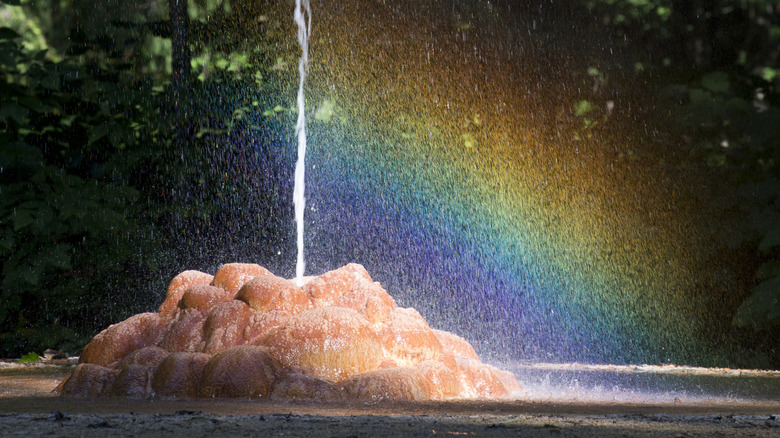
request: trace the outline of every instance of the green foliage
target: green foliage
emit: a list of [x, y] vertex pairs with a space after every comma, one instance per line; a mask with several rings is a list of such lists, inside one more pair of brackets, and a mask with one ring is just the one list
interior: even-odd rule
[[[248, 55], [241, 53], [212, 53], [205, 49], [203, 52], [192, 58], [191, 63], [192, 68], [198, 72], [198, 80], [204, 82], [216, 73], [232, 73], [232, 79], [241, 80], [243, 75], [249, 73], [251, 69]], [[259, 71], [254, 71], [253, 77], [261, 80], [262, 76]], [[219, 75], [215, 78], [219, 81]]]
[[39, 362], [41, 358], [38, 354], [34, 352], [30, 352], [22, 356], [21, 357], [18, 361], [20, 363], [35, 363]]
[[679, 66], [683, 68], [692, 65], [704, 72], [721, 69], [735, 64], [745, 66], [748, 70], [761, 66], [769, 60], [776, 59], [780, 48], [780, 18], [775, 10], [776, 0], [753, 0], [737, 2], [732, 0], [699, 1], [679, 0], [586, 0], [585, 4], [591, 13], [600, 19], [615, 35], [637, 42], [642, 50], [635, 51], [644, 65]]
[[596, 128], [599, 124], [607, 121], [608, 117], [607, 113], [601, 112], [596, 104], [588, 100], [583, 99], [578, 101], [573, 105], [572, 110], [573, 114], [580, 119], [582, 123], [581, 128], [574, 133], [575, 140], [580, 140], [583, 138], [590, 138], [592, 135], [592, 130]]
[[[42, 33], [40, 23], [36, 20], [31, 20], [20, 6], [21, 2], [10, 2], [4, 1], [5, 5], [0, 4], [0, 26], [8, 26], [3, 33], [6, 33], [9, 28], [13, 28], [23, 37], [20, 41], [21, 45], [28, 51], [39, 51], [48, 49], [48, 45]], [[8, 38], [8, 34], [2, 36]]]
[[[746, 285], [750, 292], [734, 315], [733, 324], [738, 327], [749, 327], [766, 335], [780, 325], [780, 271], [776, 262], [780, 256], [780, 91], [780, 70], [776, 61], [780, 58], [780, 14], [774, 0], [753, 0], [737, 2], [730, 0], [700, 1], [674, 0], [585, 0], [584, 4], [589, 13], [605, 25], [615, 41], [626, 41], [626, 54], [634, 58], [626, 61], [634, 64], [636, 80], [661, 89], [659, 106], [668, 108], [690, 158], [690, 165], [704, 164], [722, 179], [720, 198], [712, 205], [720, 205], [717, 219], [723, 224], [723, 233], [719, 237], [723, 250], [755, 255], [750, 264], [758, 267], [753, 284]], [[587, 123], [590, 109], [581, 100], [572, 110]], [[747, 261], [735, 261], [734, 270], [738, 272]], [[598, 70], [590, 69], [587, 75], [597, 78]]]
[[[93, 333], [94, 324], [117, 315], [111, 307], [128, 304], [128, 297], [113, 297], [110, 282], [133, 283], [132, 275], [146, 270], [138, 247], [153, 247], [145, 236], [147, 214], [138, 204], [140, 193], [131, 183], [143, 161], [149, 159], [144, 143], [148, 138], [145, 105], [151, 92], [140, 84], [124, 84], [126, 67], [119, 61], [104, 57], [99, 66], [72, 56], [56, 62], [47, 59], [45, 51], [28, 51], [15, 31], [4, 27], [0, 33], [0, 78], [4, 83], [0, 90], [0, 193], [0, 258], [3, 274], [0, 307], [0, 350], [8, 354], [31, 347], [43, 349], [53, 347], [74, 351]], [[77, 44], [95, 46], [94, 41], [81, 41], [75, 36]]]
[[[737, 71], [729, 74], [720, 71], [706, 73], [690, 84], [677, 85], [666, 88], [670, 95], [675, 95], [683, 102], [678, 119], [694, 141], [691, 152], [712, 167], [720, 170], [731, 187], [738, 188], [732, 195], [740, 212], [728, 222], [728, 235], [723, 238], [733, 247], [745, 245], [753, 246], [769, 264], [780, 252], [780, 179], [780, 147], [780, 109], [777, 105], [780, 96], [775, 85], [763, 78]], [[741, 327], [748, 326], [761, 331], [779, 325], [778, 313], [780, 309], [780, 271], [774, 271], [769, 277], [760, 282], [753, 288], [751, 296], [742, 304], [734, 318], [734, 324]]]
[[690, 145], [691, 157], [710, 166], [723, 177], [723, 201], [724, 242], [733, 248], [752, 248], [762, 262], [756, 273], [756, 283], [750, 295], [739, 308], [733, 321], [736, 326], [765, 330], [780, 325], [780, 271], [775, 263], [780, 253], [780, 108], [780, 79], [777, 75], [776, 61], [780, 52], [780, 15], [773, 9], [775, 2], [769, 0], [696, 2], [669, 0], [595, 0], [588, 3], [590, 10], [600, 15], [604, 23], [611, 24], [615, 33], [640, 41], [644, 55], [638, 61], [660, 76], [659, 83], [674, 77], [686, 80], [664, 87], [665, 95], [679, 104], [673, 114]]
[[596, 107], [590, 102], [586, 100], [581, 100], [576, 102], [574, 106], [574, 114], [579, 117], [582, 117], [587, 115], [594, 111]]
[[[160, 284], [169, 274], [152, 272], [171, 264], [164, 249], [189, 229], [198, 233], [224, 208], [226, 198], [237, 196], [228, 179], [235, 172], [230, 156], [220, 161], [219, 153], [233, 146], [224, 139], [238, 130], [256, 129], [261, 111], [268, 108], [271, 117], [284, 121], [292, 105], [244, 93], [246, 89], [263, 89], [271, 94], [286, 86], [283, 79], [265, 83], [264, 76], [282, 77], [297, 47], [278, 45], [278, 38], [287, 37], [285, 26], [261, 12], [265, 2], [232, 2], [225, 0], [189, 0], [192, 77], [183, 77], [181, 90], [170, 90], [172, 48], [166, 1], [127, 2], [52, 0], [22, 1], [17, 5], [0, 4], [0, 198], [0, 260], [3, 272], [0, 306], [0, 356], [16, 356], [26, 351], [53, 348], [75, 353], [99, 330], [134, 313], [150, 310], [159, 298]], [[249, 39], [234, 32], [237, 20], [250, 20], [262, 30], [262, 39]], [[219, 92], [234, 94], [216, 102], [212, 97]]]

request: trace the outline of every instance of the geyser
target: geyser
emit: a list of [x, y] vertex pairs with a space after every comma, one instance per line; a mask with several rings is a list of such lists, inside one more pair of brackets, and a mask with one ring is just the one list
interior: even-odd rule
[[308, 64], [308, 38], [311, 28], [311, 12], [308, 0], [297, 0], [294, 14], [302, 54], [300, 58], [296, 133], [298, 148], [293, 197], [297, 230], [297, 253], [296, 279], [286, 280], [255, 264], [227, 264], [214, 275], [188, 270], [173, 278], [158, 312], [138, 314], [101, 332], [87, 345], [73, 374], [60, 385], [61, 394], [74, 397], [187, 398], [220, 397], [321, 400], [439, 400], [457, 398], [507, 397], [521, 388], [514, 375], [482, 363], [470, 343], [451, 333], [432, 329], [415, 309], [397, 307], [395, 301], [361, 265], [350, 264], [317, 277], [304, 277], [304, 183], [306, 144], [304, 86]]
[[473, 347], [463, 338], [448, 332], [432, 329], [415, 309], [397, 307], [393, 298], [359, 264], [351, 264], [315, 277], [304, 277], [301, 287], [296, 281], [278, 277], [259, 265], [234, 263], [222, 266], [214, 276], [196, 271], [183, 271], [170, 282], [165, 300], [156, 313], [141, 313], [102, 331], [87, 345], [73, 374], [58, 387], [62, 395], [71, 397], [194, 398], [219, 397], [325, 401], [342, 400], [440, 400], [458, 398], [505, 398], [521, 389], [514, 375], [481, 362]]
[[295, 209], [295, 215], [297, 239], [296, 284], [302, 286], [305, 268], [304, 253], [304, 223], [305, 201], [305, 159], [307, 142], [305, 108], [304, 87], [308, 65], [308, 40], [311, 29], [311, 12], [309, 0], [297, 0], [294, 12], [294, 20], [298, 28], [298, 41], [302, 51], [299, 61], [299, 86], [296, 100], [298, 114], [295, 131], [297, 139], [297, 160], [295, 169], [293, 198]]

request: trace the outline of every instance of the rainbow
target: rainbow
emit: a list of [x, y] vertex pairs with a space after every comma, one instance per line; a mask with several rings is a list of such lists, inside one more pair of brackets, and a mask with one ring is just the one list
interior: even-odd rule
[[[398, 1], [390, 2], [334, 2], [313, 4], [309, 82], [306, 89], [308, 124], [306, 243], [307, 274], [316, 275], [349, 262], [361, 263], [404, 306], [416, 307], [433, 325], [466, 336], [481, 354], [493, 360], [579, 361], [597, 363], [681, 363], [707, 365], [715, 363], [713, 345], [703, 339], [697, 277], [703, 263], [697, 256], [704, 244], [703, 220], [690, 208], [687, 176], [664, 163], [667, 151], [649, 123], [643, 121], [618, 65], [606, 66], [606, 84], [584, 73], [606, 48], [582, 55], [558, 41], [522, 15], [484, 1], [445, 7], [435, 1]], [[571, 109], [582, 99], [595, 105], [588, 122]], [[291, 69], [270, 79], [293, 84], [296, 73]]]

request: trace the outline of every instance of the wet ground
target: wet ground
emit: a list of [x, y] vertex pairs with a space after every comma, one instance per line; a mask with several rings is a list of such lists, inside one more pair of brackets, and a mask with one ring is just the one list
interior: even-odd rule
[[517, 366], [515, 371], [526, 384], [526, 391], [515, 400], [503, 401], [472, 400], [449, 402], [356, 404], [277, 403], [242, 400], [155, 401], [139, 400], [66, 400], [51, 392], [70, 371], [68, 366], [0, 367], [0, 436], [151, 436], [237, 436], [459, 436], [641, 436], [654, 437], [743, 436], [780, 437], [780, 373], [733, 373], [729, 370], [714, 372], [701, 369], [673, 370], [590, 369], [588, 365]]

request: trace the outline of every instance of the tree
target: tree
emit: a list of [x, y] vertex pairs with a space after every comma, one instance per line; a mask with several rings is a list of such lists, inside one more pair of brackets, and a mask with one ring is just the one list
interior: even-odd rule
[[[202, 1], [176, 2], [170, 22], [162, 1], [134, 4], [109, 1], [81, 3], [65, 1], [52, 8], [52, 0], [29, 3], [23, 0], [0, 5], [13, 19], [1, 23], [0, 48], [0, 173], [0, 257], [3, 273], [0, 307], [0, 357], [16, 356], [53, 347], [76, 353], [97, 331], [136, 312], [152, 310], [164, 294], [166, 280], [185, 266], [191, 269], [211, 254], [166, 250], [180, 244], [203, 245], [201, 230], [236, 220], [228, 207], [242, 183], [232, 167], [230, 182], [224, 177], [235, 159], [257, 153], [230, 140], [243, 131], [260, 130], [256, 117], [275, 97], [271, 88], [265, 98], [245, 94], [226, 97], [226, 106], [213, 106], [212, 94], [257, 87], [262, 78], [249, 54], [264, 58], [275, 44], [267, 41], [263, 52], [252, 52], [230, 35], [208, 29], [228, 24], [233, 11], [221, 0]], [[256, 12], [256, 1], [232, 6], [247, 17]], [[248, 81], [253, 87], [219, 86], [235, 81]], [[188, 115], [194, 108], [201, 108], [197, 119]], [[267, 121], [283, 118], [273, 110]], [[256, 224], [257, 216], [245, 218]], [[188, 21], [197, 24], [188, 30]]]
[[617, 37], [633, 43], [637, 74], [647, 78], [666, 99], [664, 105], [672, 110], [683, 143], [694, 159], [709, 166], [724, 182], [713, 204], [721, 207], [717, 214], [724, 225], [720, 244], [742, 255], [739, 264], [753, 270], [754, 278], [747, 286], [752, 289], [732, 318], [737, 327], [751, 327], [763, 335], [764, 345], [777, 344], [776, 330], [780, 324], [780, 140], [780, 11], [772, 0], [718, 1], [645, 0], [594, 0], [586, 3], [588, 10]]
[[151, 268], [138, 247], [154, 248], [149, 238], [147, 214], [138, 203], [141, 193], [129, 182], [144, 160], [150, 158], [144, 148], [147, 107], [141, 105], [146, 93], [152, 94], [151, 87], [135, 84], [136, 93], [121, 89], [121, 75], [128, 68], [116, 59], [106, 58], [103, 66], [76, 62], [74, 57], [95, 44], [74, 34], [71, 39], [77, 43], [63, 61], [49, 61], [45, 50], [27, 51], [22, 46], [22, 37], [8, 27], [0, 30], [3, 61], [0, 69], [5, 83], [0, 94], [0, 165], [3, 169], [0, 208], [0, 257], [3, 266], [2, 297], [0, 304], [0, 351], [17, 355], [27, 350], [59, 347], [75, 352], [94, 329], [93, 324], [144, 304], [136, 295], [119, 293], [116, 287], [135, 289], [142, 285], [138, 280]]

